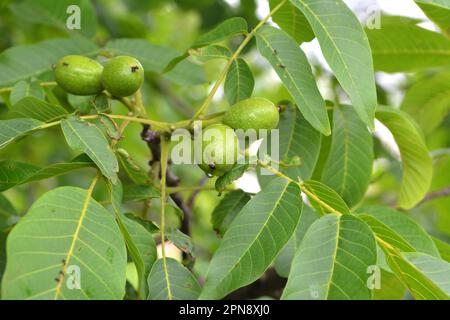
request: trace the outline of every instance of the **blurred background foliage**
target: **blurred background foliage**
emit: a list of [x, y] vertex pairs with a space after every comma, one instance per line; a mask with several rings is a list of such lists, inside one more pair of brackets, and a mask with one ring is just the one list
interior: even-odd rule
[[[142, 49], [135, 49], [145, 57], [147, 50], [160, 55], [161, 63], [147, 70], [143, 93], [145, 105], [151, 118], [167, 121], [176, 121], [190, 117], [203, 101], [210, 87], [220, 72], [224, 62], [220, 60], [212, 60], [202, 63], [191, 58], [171, 72], [162, 75], [154, 71], [162, 70], [170, 58], [168, 52], [173, 57], [185, 51], [201, 33], [229, 17], [240, 16], [246, 19], [251, 28], [258, 22], [256, 0], [233, 1], [233, 5], [223, 0], [160, 0], [144, 1], [140, 0], [46, 1], [16, 1], [0, 0], [0, 51], [16, 46], [30, 44], [54, 38], [87, 38], [101, 47], [112, 46], [109, 40], [123, 38], [137, 38], [144, 42]], [[381, 204], [394, 205], [401, 181], [401, 169], [395, 147], [386, 133], [378, 132], [374, 143], [376, 160], [370, 187], [362, 204]], [[59, 128], [37, 133], [0, 151], [0, 160], [9, 159], [43, 166], [53, 163], [67, 161], [75, 156], [66, 145]], [[45, 192], [57, 186], [68, 185], [87, 187], [93, 174], [92, 169], [85, 169], [70, 174], [17, 187], [0, 194], [0, 211], [16, 211], [18, 215], [23, 215], [34, 201]], [[215, 191], [205, 191], [198, 195], [193, 208], [192, 236], [197, 258], [194, 271], [204, 274], [207, 262], [218, 245], [219, 238], [212, 229], [210, 221], [211, 212], [220, 199]], [[443, 121], [424, 133], [426, 141], [434, 160], [434, 174], [431, 192], [442, 190], [450, 185], [450, 117], [444, 113]], [[425, 202], [410, 211], [411, 216], [422, 224], [430, 234], [450, 242], [450, 195]], [[246, 49], [245, 57], [255, 77], [255, 96], [264, 96], [276, 102], [289, 97], [277, 77], [266, 62], [255, 53], [254, 42]], [[413, 89], [443, 72], [442, 68], [408, 74], [395, 83], [381, 81], [383, 77], [378, 74], [378, 92], [380, 104], [400, 106], [405, 95], [414, 94]], [[68, 31], [63, 23], [63, 17], [40, 15], [38, 3], [51, 2], [56, 7], [76, 3], [83, 8], [81, 31]], [[140, 137], [141, 125], [131, 124], [125, 132], [125, 139], [119, 143], [142, 167], [148, 167], [149, 151]], [[320, 88], [325, 98], [335, 100], [341, 93], [331, 73], [315, 59], [311, 59]], [[204, 174], [195, 166], [174, 166], [175, 173], [180, 177], [182, 186], [197, 184], [204, 178]], [[251, 192], [259, 191], [251, 172], [238, 182], [239, 186]], [[229, 105], [220, 91], [212, 104], [211, 113], [223, 110]], [[81, 110], [86, 101], [79, 97], [69, 96], [67, 100]], [[101, 201], [107, 199], [107, 188], [103, 186], [96, 191], [95, 197]], [[127, 113], [121, 105], [116, 103], [112, 106], [116, 113]], [[172, 213], [169, 222], [174, 226], [179, 225], [179, 219]], [[157, 203], [152, 203], [152, 218], [157, 220]], [[38, 80], [52, 80], [51, 72], [39, 76]], [[0, 117], [8, 111], [3, 101], [0, 105]], [[435, 100], [436, 104], [450, 104], [450, 99], [447, 94], [447, 101]], [[129, 206], [128, 211], [140, 211], [141, 206]], [[234, 47], [239, 43], [236, 39], [227, 45]], [[15, 208], [9, 207], [5, 198], [12, 202]], [[427, 107], [433, 108], [433, 101], [429, 101]], [[450, 78], [447, 72], [447, 91]], [[213, 181], [209, 180], [206, 184], [213, 186]], [[184, 192], [187, 199], [191, 192]], [[420, 123], [426, 127], [429, 123]]]

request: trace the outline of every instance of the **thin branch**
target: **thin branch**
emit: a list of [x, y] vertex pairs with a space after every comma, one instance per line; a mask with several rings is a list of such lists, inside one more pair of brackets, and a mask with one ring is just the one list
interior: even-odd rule
[[422, 201], [418, 203], [416, 207], [422, 205], [427, 202], [431, 201], [435, 199], [443, 197], [450, 196], [450, 186], [448, 186], [440, 190], [428, 193], [422, 200]]
[[232, 56], [228, 61], [218, 79], [211, 90], [206, 99], [202, 105], [195, 114], [192, 119], [192, 121], [196, 120], [206, 112], [209, 106], [212, 101], [215, 94], [222, 83], [225, 79], [229, 69], [233, 63], [238, 57], [242, 51], [245, 47], [250, 41], [256, 33], [257, 30], [266, 23], [268, 19], [284, 5], [288, 0], [282, 0], [267, 16], [260, 21], [250, 33], [249, 32], [240, 45], [236, 50]]
[[171, 283], [170, 283], [165, 250], [165, 214], [166, 192], [166, 176], [169, 148], [168, 142], [163, 135], [161, 138], [161, 173], [160, 190], [161, 194], [160, 217], [160, 223], [161, 245], [161, 253], [162, 257], [165, 276], [166, 280], [168, 300], [172, 300]]

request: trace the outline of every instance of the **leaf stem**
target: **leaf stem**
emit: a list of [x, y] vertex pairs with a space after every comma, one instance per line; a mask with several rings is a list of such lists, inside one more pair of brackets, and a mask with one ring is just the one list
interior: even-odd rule
[[142, 93], [140, 89], [135, 93], [135, 108], [136, 114], [140, 117], [144, 117], [144, 119], [147, 115], [147, 113], [143, 104], [143, 102]]
[[257, 30], [266, 23], [269, 18], [285, 4], [288, 0], [282, 0], [278, 5], [271, 10], [269, 14], [260, 21], [246, 36], [240, 45], [228, 61], [221, 73], [219, 77], [202, 105], [194, 115], [191, 120], [191, 122], [197, 119], [204, 114], [207, 110], [212, 100], [218, 89], [225, 79], [229, 69], [234, 61], [238, 58], [239, 55], [245, 47], [250, 41], [256, 33]]
[[[216, 190], [215, 187], [207, 186], [188, 186], [184, 187], [182, 186], [180, 187], [168, 187], [167, 189], [167, 193], [169, 194], [181, 192], [192, 191], [214, 191]], [[235, 189], [227, 188], [223, 191], [231, 191]]]
[[163, 262], [163, 266], [165, 275], [167, 288], [168, 300], [172, 300], [172, 295], [167, 265], [165, 247], [165, 214], [166, 192], [166, 180], [168, 160], [169, 146], [169, 142], [163, 133], [162, 133], [160, 147], [161, 145], [161, 158], [160, 162], [161, 168], [160, 193], [161, 193], [160, 200], [161, 198], [160, 213], [160, 221], [161, 243], [161, 253]]
[[[38, 84], [42, 87], [56, 86], [57, 84], [56, 82], [52, 81], [44, 81], [46, 82], [41, 82]], [[13, 87], [2, 87], [4, 88], [0, 88], [0, 93], [7, 92], [8, 92], [12, 91]]]
[[276, 175], [289, 181], [290, 182], [295, 183], [300, 187], [301, 191], [318, 203], [320, 206], [329, 211], [335, 213], [339, 215], [342, 215], [343, 213], [330, 206], [326, 203], [321, 200], [317, 195], [312, 192], [306, 187], [304, 183], [296, 181], [287, 176], [278, 170], [274, 168], [267, 163], [260, 160], [258, 160], [258, 164], [263, 167], [271, 171]]

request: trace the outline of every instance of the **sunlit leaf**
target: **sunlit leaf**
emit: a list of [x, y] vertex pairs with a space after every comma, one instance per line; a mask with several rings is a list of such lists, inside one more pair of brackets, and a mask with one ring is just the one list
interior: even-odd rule
[[391, 131], [398, 146], [401, 154], [403, 177], [398, 202], [398, 206], [402, 208], [408, 209], [414, 206], [424, 197], [430, 186], [432, 175], [432, 161], [422, 135], [418, 130], [417, 126], [409, 116], [403, 112], [390, 108], [382, 107], [377, 110], [376, 118], [380, 121]]
[[357, 18], [343, 1], [327, 0], [290, 0], [290, 2], [303, 12], [312, 28], [319, 42], [324, 56], [334, 73], [339, 82], [350, 97], [352, 104], [363, 121], [370, 127], [374, 127], [374, 117], [377, 100], [371, 50], [366, 36]]
[[415, 0], [416, 3], [432, 21], [436, 23], [442, 30], [448, 34], [450, 34], [450, 22], [449, 18], [450, 14], [450, 2], [447, 0]]
[[415, 71], [423, 69], [450, 65], [449, 59], [450, 53], [450, 39], [439, 33], [421, 28], [415, 25], [409, 24], [385, 24], [381, 29], [367, 29], [366, 32], [370, 42], [375, 66], [375, 70], [390, 72]]
[[444, 120], [450, 109], [450, 71], [445, 71], [435, 74], [430, 78], [426, 78], [413, 84], [407, 91], [401, 105], [401, 109], [409, 114], [418, 124], [424, 133], [427, 135], [434, 131]]
[[441, 240], [436, 238], [432, 238], [437, 248], [442, 259], [448, 262], [450, 262], [450, 245], [447, 243]]

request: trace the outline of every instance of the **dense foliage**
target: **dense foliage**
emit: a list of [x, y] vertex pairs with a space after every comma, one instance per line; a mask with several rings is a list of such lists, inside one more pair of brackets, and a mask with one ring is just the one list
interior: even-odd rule
[[[416, 4], [435, 25], [435, 32], [422, 27], [420, 20], [378, 13], [379, 27], [367, 27], [342, 0], [269, 0], [270, 14], [258, 17], [257, 1], [248, 0], [232, 5], [223, 0], [108, 1], [104, 0], [5, 0], [0, 2], [0, 269], [1, 299], [220, 299], [224, 298], [339, 299], [449, 299], [450, 291], [450, 0], [414, 0]], [[177, 163], [172, 155], [176, 147], [175, 133], [182, 129], [194, 137], [198, 128], [219, 128], [222, 137], [208, 144], [222, 157], [238, 149], [234, 129], [264, 129], [279, 135], [257, 135], [270, 148], [257, 155], [247, 141], [240, 151], [247, 161], [240, 162], [234, 156], [231, 165], [201, 159], [200, 165]], [[301, 45], [316, 39], [327, 65], [306, 54]], [[395, 73], [402, 73], [392, 85], [382, 80]], [[231, 138], [224, 136], [226, 128], [232, 131]]]

